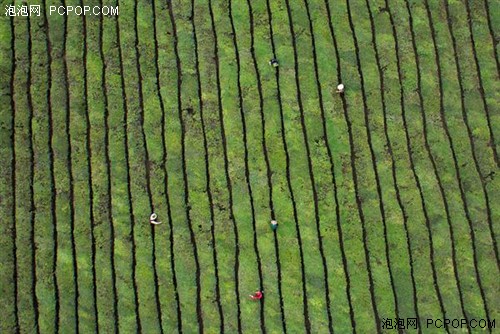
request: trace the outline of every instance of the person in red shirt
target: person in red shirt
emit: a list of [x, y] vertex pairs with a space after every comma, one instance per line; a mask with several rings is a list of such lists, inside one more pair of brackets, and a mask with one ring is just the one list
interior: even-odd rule
[[263, 295], [262, 291], [259, 290], [257, 291], [252, 295], [249, 295], [252, 300], [258, 300], [262, 299]]

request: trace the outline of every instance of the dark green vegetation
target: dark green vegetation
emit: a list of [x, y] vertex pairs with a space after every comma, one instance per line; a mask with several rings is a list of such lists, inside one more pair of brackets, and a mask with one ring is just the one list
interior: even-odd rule
[[[177, 0], [121, 1], [118, 16], [49, 15], [1, 18], [0, 203], [0, 300], [2, 307], [0, 333], [145, 332], [261, 332], [364, 333], [381, 331], [376, 319], [420, 317], [421, 327], [427, 318], [500, 319], [499, 253], [500, 217], [499, 139], [500, 135], [499, 72], [497, 49], [500, 2], [492, 0], [238, 0]], [[261, 287], [265, 297], [260, 303], [249, 300], [248, 295]], [[116, 2], [83, 1], [80, 5], [116, 6]], [[156, 212], [163, 224], [155, 226], [148, 223], [150, 212]], [[346, 84], [345, 96], [334, 93], [339, 82]], [[268, 225], [272, 218], [280, 223], [275, 234]], [[275, 69], [267, 64], [275, 56], [281, 64]], [[45, 7], [62, 3], [48, 0]]]

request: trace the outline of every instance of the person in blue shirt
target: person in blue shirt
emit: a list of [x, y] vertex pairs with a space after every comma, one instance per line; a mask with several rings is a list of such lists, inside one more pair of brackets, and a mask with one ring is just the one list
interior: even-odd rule
[[274, 231], [276, 231], [278, 227], [278, 224], [276, 220], [272, 220], [271, 223], [271, 229]]

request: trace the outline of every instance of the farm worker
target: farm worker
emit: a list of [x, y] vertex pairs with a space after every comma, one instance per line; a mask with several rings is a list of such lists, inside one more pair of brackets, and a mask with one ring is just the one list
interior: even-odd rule
[[278, 67], [279, 65], [278, 60], [274, 58], [272, 58], [269, 62], [270, 65], [274, 67]]
[[258, 290], [252, 295], [249, 295], [252, 300], [258, 300], [262, 299], [263, 295], [262, 291]]
[[161, 224], [161, 222], [157, 222], [156, 219], [157, 219], [157, 215], [156, 213], [152, 213], [150, 216], [150, 223], [156, 225]]
[[278, 227], [278, 224], [276, 220], [272, 220], [271, 223], [271, 229], [274, 231], [276, 231]]
[[344, 89], [345, 89], [344, 85], [342, 83], [338, 85], [336, 91], [336, 92], [342, 94], [340, 93], [344, 93]]

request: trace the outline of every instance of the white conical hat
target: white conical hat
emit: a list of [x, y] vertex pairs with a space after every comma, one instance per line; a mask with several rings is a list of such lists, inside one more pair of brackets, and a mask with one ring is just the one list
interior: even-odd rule
[[157, 219], [157, 214], [156, 213], [152, 213], [150, 216], [150, 221], [153, 221]]
[[343, 84], [339, 84], [337, 87], [338, 90], [343, 90], [344, 89], [344, 85]]

